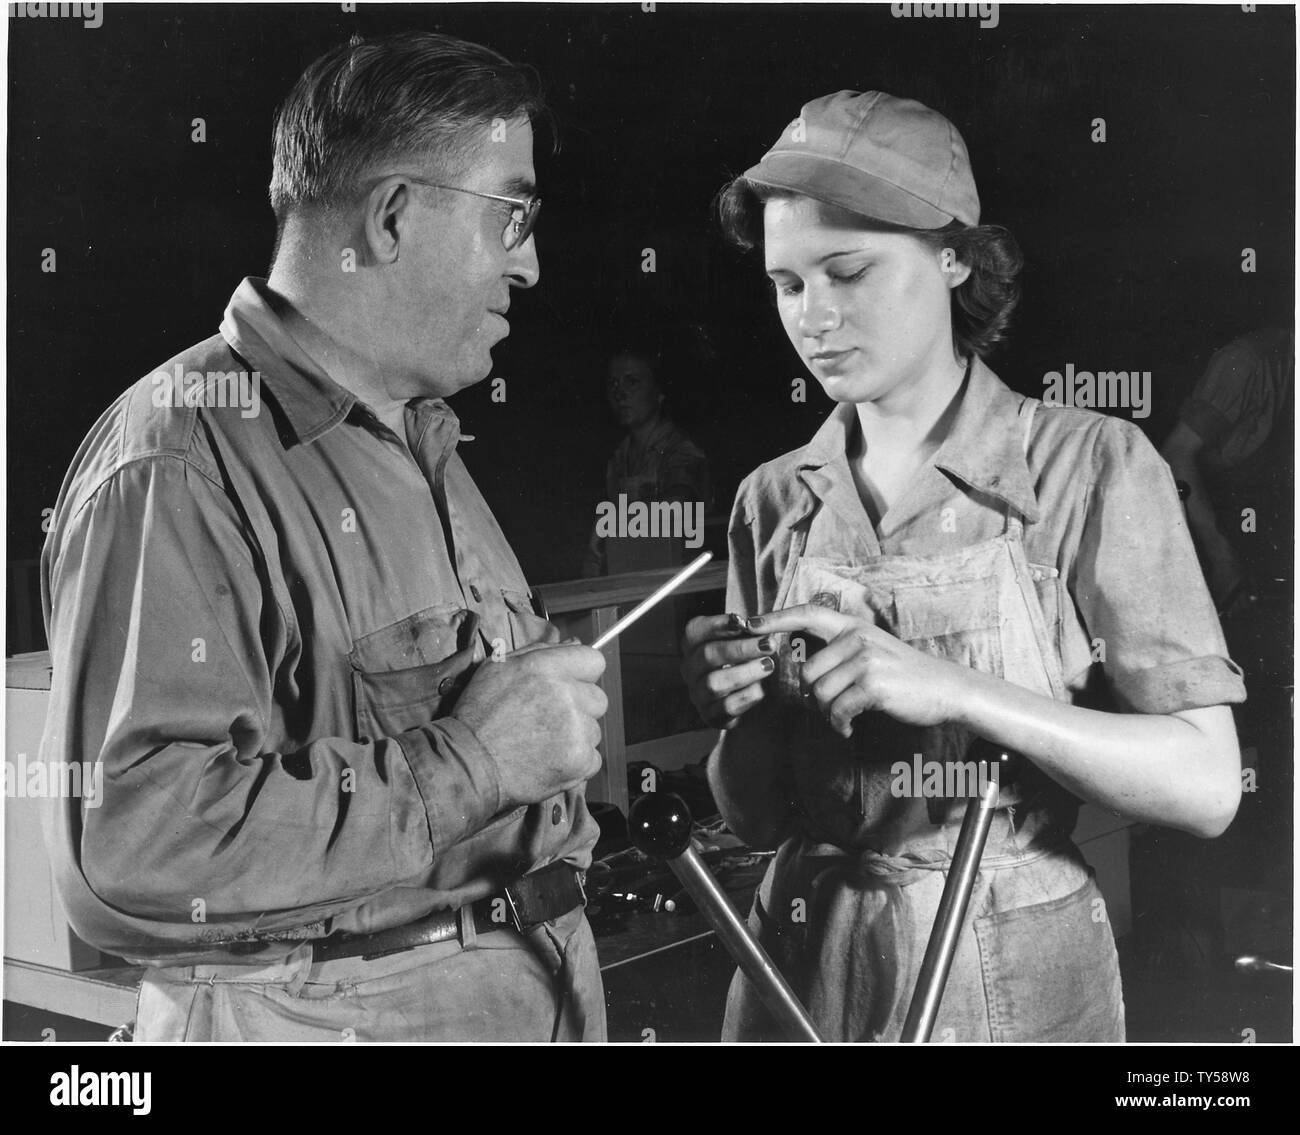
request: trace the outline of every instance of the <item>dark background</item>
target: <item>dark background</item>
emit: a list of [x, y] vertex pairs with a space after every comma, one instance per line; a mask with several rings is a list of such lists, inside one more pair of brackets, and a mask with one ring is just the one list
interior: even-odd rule
[[[562, 125], [559, 157], [540, 155], [542, 285], [515, 298], [511, 336], [496, 350], [494, 374], [507, 378], [507, 403], [492, 404], [487, 382], [453, 399], [466, 431], [478, 437], [463, 453], [534, 583], [572, 577], [602, 484], [604, 461], [619, 437], [604, 405], [602, 351], [613, 327], [657, 337], [667, 352], [677, 416], [711, 457], [721, 511], [750, 468], [808, 439], [828, 406], [813, 380], [806, 405], [790, 402], [791, 379], [803, 372], [770, 307], [759, 265], [724, 246], [709, 208], [719, 186], [759, 158], [806, 100], [843, 88], [883, 90], [920, 99], [951, 117], [968, 141], [986, 221], [1009, 226], [1025, 250], [1024, 296], [1010, 343], [989, 361], [1012, 387], [1041, 395], [1043, 373], [1061, 368], [1151, 370], [1153, 415], [1138, 422], [1158, 443], [1209, 352], [1248, 329], [1292, 318], [1294, 205], [1294, 9], [1195, 6], [1001, 7], [999, 27], [981, 30], [978, 19], [894, 19], [888, 5], [638, 5], [538, 5], [363, 5], [352, 15], [337, 5], [105, 5], [100, 29], [70, 18], [9, 20], [8, 558], [39, 555], [42, 508], [50, 507], [81, 437], [118, 392], [188, 345], [214, 333], [229, 296], [244, 275], [266, 275], [274, 231], [267, 198], [272, 110], [310, 59], [349, 35], [428, 27], [484, 42], [541, 70]], [[1241, 273], [1242, 248], [1257, 249], [1258, 273]], [[45, 247], [57, 249], [57, 274], [40, 271]], [[207, 142], [191, 142], [192, 118], [206, 119]], [[657, 272], [641, 272], [642, 248], [656, 249]], [[1096, 117], [1106, 119], [1107, 142], [1089, 140]]]

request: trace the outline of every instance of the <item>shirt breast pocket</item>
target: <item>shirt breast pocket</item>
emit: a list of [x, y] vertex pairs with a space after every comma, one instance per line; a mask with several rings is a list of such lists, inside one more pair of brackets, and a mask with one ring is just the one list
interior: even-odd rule
[[449, 603], [426, 609], [355, 640], [349, 659], [351, 665], [357, 740], [366, 744], [422, 725], [447, 712], [469, 678], [474, 665], [478, 616]]
[[562, 640], [559, 630], [550, 622], [535, 613], [531, 598], [526, 592], [502, 588], [501, 592], [507, 611], [512, 639], [511, 646], [515, 650], [540, 642], [557, 643]]

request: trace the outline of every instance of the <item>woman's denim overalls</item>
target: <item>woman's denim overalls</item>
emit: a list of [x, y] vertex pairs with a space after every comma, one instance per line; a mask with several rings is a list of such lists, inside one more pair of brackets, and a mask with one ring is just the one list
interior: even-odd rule
[[[776, 679], [785, 705], [795, 804], [804, 831], [782, 844], [757, 895], [750, 923], [789, 978], [826, 1040], [895, 1040], [900, 1035], [965, 808], [965, 799], [923, 797], [910, 774], [918, 752], [924, 763], [964, 761], [971, 736], [955, 726], [913, 730], [875, 712], [858, 717], [850, 742], [833, 733], [799, 693], [798, 659], [784, 642]], [[1019, 778], [1003, 789], [933, 1034], [934, 1041], [1123, 1041], [1124, 1030], [1118, 962], [1104, 903], [1080, 854], [1069, 841], [1077, 810], [1075, 799], [1025, 762]], [[813, 549], [796, 542], [775, 607], [817, 603], [865, 617], [916, 648], [1062, 700], [1066, 697], [1059, 656], [1050, 640], [1034, 583], [1036, 571], [1025, 558], [1020, 517], [1008, 509], [1004, 534], [948, 555], [887, 556], [851, 563], [821, 539]], [[779, 1039], [750, 984], [738, 973], [729, 994], [724, 1040]], [[1037, 403], [1026, 402], [1025, 438]]]

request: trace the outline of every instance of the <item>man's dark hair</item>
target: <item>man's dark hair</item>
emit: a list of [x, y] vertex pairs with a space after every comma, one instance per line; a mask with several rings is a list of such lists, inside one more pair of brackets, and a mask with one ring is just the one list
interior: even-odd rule
[[[960, 262], [971, 267], [969, 278], [952, 291], [951, 304], [954, 344], [959, 354], [985, 356], [1004, 338], [1020, 293], [1018, 276], [1024, 261], [1016, 240], [1005, 227], [988, 225], [969, 226], [957, 221], [935, 230], [910, 228], [872, 220], [872, 229], [914, 236], [936, 251], [950, 247]], [[763, 205], [772, 198], [798, 196], [794, 192], [767, 187], [739, 177], [720, 190], [716, 201], [723, 232], [734, 245], [746, 252], [763, 246]]]
[[477, 44], [432, 32], [407, 32], [363, 41], [357, 36], [317, 58], [302, 74], [276, 113], [273, 137], [274, 153], [270, 197], [279, 229], [294, 210], [332, 209], [358, 197], [365, 175], [412, 156], [422, 161], [421, 173], [432, 180], [451, 181], [463, 173], [463, 165], [476, 134], [494, 121], [525, 117], [551, 125], [551, 116], [542, 96], [540, 80], [533, 68], [513, 64], [495, 51]]

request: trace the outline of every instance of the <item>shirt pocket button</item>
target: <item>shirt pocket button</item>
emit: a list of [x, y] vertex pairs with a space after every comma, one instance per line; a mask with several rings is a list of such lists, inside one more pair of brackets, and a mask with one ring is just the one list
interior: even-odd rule
[[558, 803], [553, 805], [551, 813], [551, 818], [553, 825], [559, 825], [563, 817], [563, 807]]

